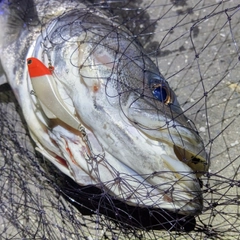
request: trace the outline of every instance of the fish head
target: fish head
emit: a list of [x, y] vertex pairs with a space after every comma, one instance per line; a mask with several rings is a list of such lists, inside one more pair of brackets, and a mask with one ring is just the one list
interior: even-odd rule
[[[50, 130], [51, 137], [61, 150], [61, 155], [68, 163], [69, 170], [74, 180], [80, 184], [85, 184], [79, 170], [90, 177], [91, 181], [115, 197], [131, 205], [145, 207], [161, 208], [189, 215], [195, 215], [202, 211], [203, 200], [199, 179], [208, 170], [209, 164], [203, 142], [191, 121], [184, 114], [173, 91], [154, 63], [144, 51], [127, 29], [119, 25], [114, 25], [109, 19], [93, 16], [77, 17], [73, 14], [62, 18], [48, 33], [48, 38], [42, 39], [44, 46], [48, 46], [51, 63], [54, 67], [54, 77], [60, 92], [64, 92], [73, 113], [82, 125], [78, 129], [83, 140], [77, 140], [77, 132], [67, 128], [68, 134], [56, 127]], [[85, 130], [81, 131], [83, 125]]]

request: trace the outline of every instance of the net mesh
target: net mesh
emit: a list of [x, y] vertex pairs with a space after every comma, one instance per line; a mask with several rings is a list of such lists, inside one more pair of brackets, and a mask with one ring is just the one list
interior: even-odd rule
[[240, 19], [240, 6], [237, 0], [228, 1], [208, 0], [173, 0], [169, 1], [155, 0], [143, 1], [90, 1], [94, 6], [109, 11], [127, 26], [134, 34], [152, 59], [158, 66], [175, 92], [186, 116], [193, 120], [203, 140], [211, 162], [209, 172], [202, 177], [204, 206], [203, 213], [194, 218], [170, 215], [170, 213], [148, 209], [134, 208], [115, 200], [93, 187], [80, 187], [60, 172], [50, 163], [34, 150], [34, 144], [30, 137], [20, 108], [10, 88], [6, 85], [1, 86], [0, 99], [0, 127], [1, 131], [0, 144], [0, 233], [1, 239], [163, 239], [239, 239], [239, 181], [240, 146], [239, 133], [240, 98], [239, 67], [239, 35], [238, 26]]

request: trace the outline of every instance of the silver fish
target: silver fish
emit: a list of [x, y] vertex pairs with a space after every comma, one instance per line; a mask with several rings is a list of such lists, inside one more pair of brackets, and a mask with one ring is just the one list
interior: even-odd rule
[[156, 66], [137, 42], [129, 30], [106, 13], [83, 4], [76, 0], [68, 1], [49, 1], [3, 0], [0, 4], [0, 84], [8, 82], [11, 86], [21, 107], [30, 132], [39, 152], [80, 185], [94, 185], [118, 199], [130, 205], [165, 209], [187, 215], [196, 215], [202, 211], [203, 201], [199, 178], [209, 169], [209, 163], [203, 142], [190, 121], [184, 114], [180, 107], [175, 94]]

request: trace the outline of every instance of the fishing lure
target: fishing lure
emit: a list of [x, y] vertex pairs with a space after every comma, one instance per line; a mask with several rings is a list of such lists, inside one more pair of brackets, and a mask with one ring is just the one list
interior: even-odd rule
[[39, 59], [33, 57], [27, 59], [28, 70], [33, 88], [35, 94], [38, 99], [45, 114], [49, 119], [53, 119], [57, 118], [64, 122], [73, 128], [78, 130], [81, 124], [78, 120], [69, 110], [61, 98], [57, 88], [56, 83], [53, 76], [53, 68], [51, 65], [48, 69]]

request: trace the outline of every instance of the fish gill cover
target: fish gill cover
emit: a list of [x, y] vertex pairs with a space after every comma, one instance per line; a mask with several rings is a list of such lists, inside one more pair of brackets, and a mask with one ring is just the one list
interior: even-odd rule
[[92, 186], [80, 186], [58, 170], [40, 154], [36, 153], [20, 108], [10, 88], [6, 85], [1, 86], [0, 99], [0, 125], [1, 129], [0, 146], [1, 150], [0, 161], [0, 239], [187, 239], [238, 239], [240, 219], [239, 212], [239, 197], [238, 188], [240, 184], [239, 173], [240, 156], [239, 119], [240, 110], [239, 61], [239, 35], [240, 7], [238, 1], [199, 0], [189, 1], [185, 0], [105, 1], [92, 1], [89, 4], [109, 12], [131, 31], [150, 57], [157, 65], [171, 87], [175, 92], [185, 115], [194, 122], [197, 130], [202, 138], [211, 163], [209, 170], [201, 178], [201, 182], [203, 198], [203, 211], [197, 216], [186, 216], [159, 209], [136, 207], [127, 204]]

